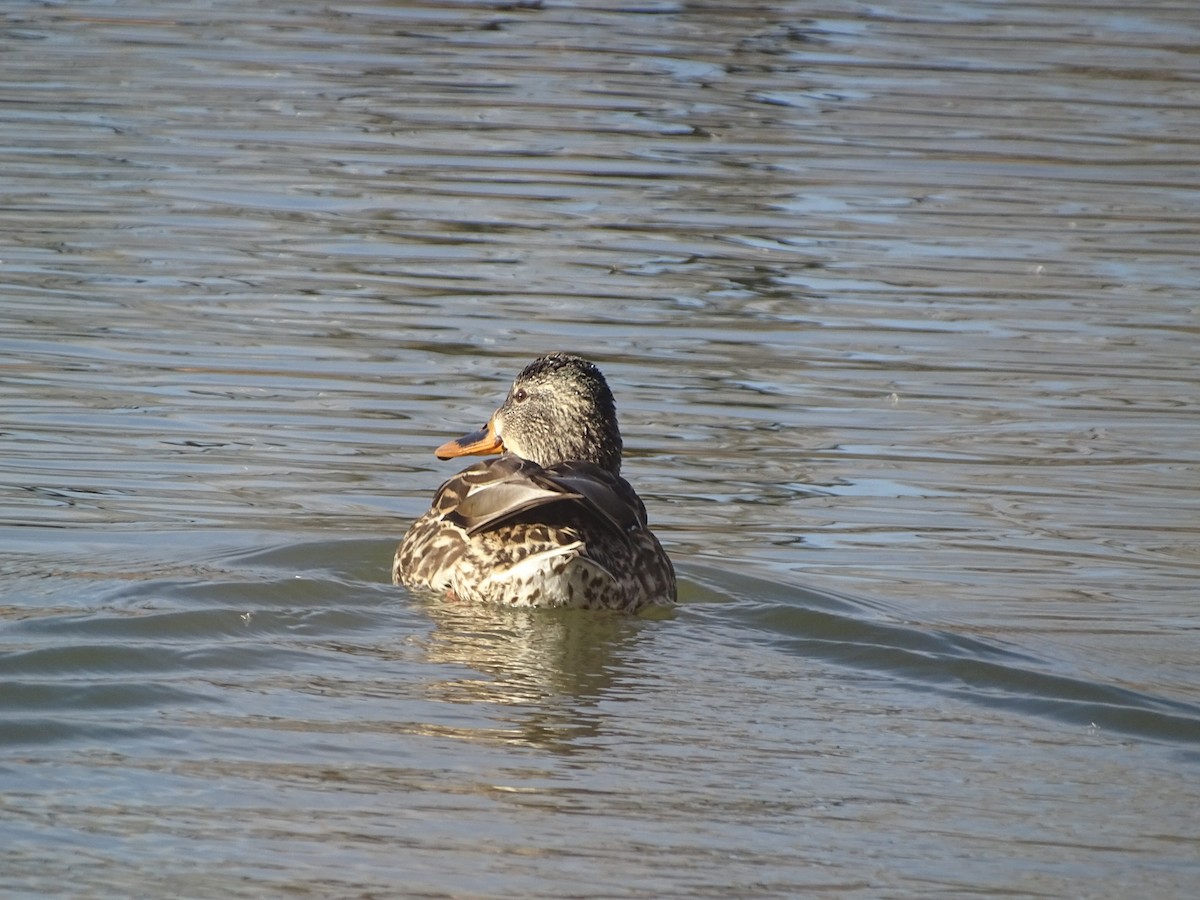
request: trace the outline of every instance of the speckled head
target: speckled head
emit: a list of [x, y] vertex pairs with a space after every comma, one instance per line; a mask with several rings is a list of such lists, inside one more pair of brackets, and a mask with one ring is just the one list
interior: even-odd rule
[[613, 395], [599, 369], [590, 361], [564, 353], [553, 353], [535, 360], [518, 375], [505, 400], [482, 430], [441, 446], [436, 453], [441, 458], [506, 451], [544, 466], [570, 460], [590, 461], [615, 474], [620, 472], [622, 447]]

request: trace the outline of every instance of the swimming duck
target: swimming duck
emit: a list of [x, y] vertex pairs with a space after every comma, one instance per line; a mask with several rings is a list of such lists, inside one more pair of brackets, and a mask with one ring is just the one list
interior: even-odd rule
[[439, 459], [502, 453], [497, 459], [478, 462], [446, 481], [435, 494], [430, 510], [411, 525], [397, 549], [393, 566], [393, 583], [434, 591], [462, 601], [490, 602], [527, 607], [575, 607], [633, 612], [650, 605], [671, 605], [676, 597], [676, 578], [671, 562], [647, 524], [645, 505], [621, 474], [622, 446], [613, 395], [598, 367], [579, 356], [555, 353], [537, 359], [519, 374], [504, 401], [480, 430], [444, 444], [434, 452]]

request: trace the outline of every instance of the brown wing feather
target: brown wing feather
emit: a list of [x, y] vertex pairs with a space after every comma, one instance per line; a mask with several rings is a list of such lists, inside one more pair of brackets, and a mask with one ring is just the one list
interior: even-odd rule
[[583, 462], [564, 462], [545, 469], [545, 476], [563, 489], [581, 494], [593, 508], [601, 513], [617, 532], [625, 533], [632, 529], [646, 527], [647, 519], [644, 505], [628, 482], [591, 463]]
[[584, 507], [582, 514], [590, 519], [601, 522], [623, 537], [633, 528], [646, 526], [644, 506], [626, 481], [590, 463], [578, 462], [563, 463], [545, 469], [533, 462], [508, 455], [473, 465], [447, 481], [438, 491], [433, 506], [472, 535], [509, 522], [535, 509], [552, 504], [578, 504]]

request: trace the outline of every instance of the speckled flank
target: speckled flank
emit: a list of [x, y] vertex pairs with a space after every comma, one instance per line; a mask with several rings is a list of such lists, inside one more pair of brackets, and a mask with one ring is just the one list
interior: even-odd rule
[[434, 509], [412, 525], [397, 551], [392, 578], [398, 584], [444, 592], [462, 601], [499, 603], [514, 606], [569, 607], [633, 611], [647, 605], [674, 602], [674, 578], [649, 578], [649, 573], [669, 571], [670, 561], [650, 531], [643, 531], [629, 540], [611, 541], [608, 529], [556, 527], [540, 524], [515, 523], [472, 535]]

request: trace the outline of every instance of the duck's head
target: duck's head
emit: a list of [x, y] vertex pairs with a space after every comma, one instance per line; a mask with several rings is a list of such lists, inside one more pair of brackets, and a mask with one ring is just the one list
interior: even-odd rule
[[441, 459], [508, 452], [545, 466], [565, 461], [588, 461], [619, 475], [622, 447], [613, 396], [602, 374], [594, 364], [579, 357], [561, 353], [554, 353], [535, 360], [518, 375], [505, 400], [481, 430], [440, 446], [435, 453]]

